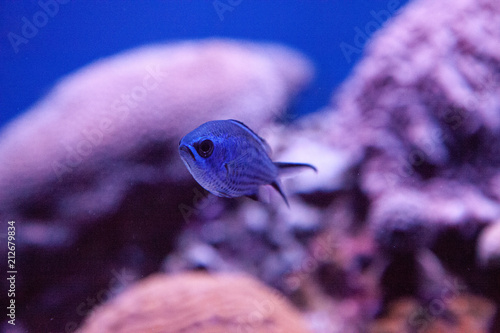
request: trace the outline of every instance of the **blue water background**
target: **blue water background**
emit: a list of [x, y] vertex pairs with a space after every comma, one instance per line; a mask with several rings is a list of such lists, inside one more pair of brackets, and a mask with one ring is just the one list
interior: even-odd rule
[[[348, 75], [362, 54], [353, 52], [346, 56], [341, 47], [342, 43], [361, 49], [363, 38], [354, 39], [360, 29], [368, 37], [373, 36], [373, 29], [381, 26], [374, 16], [374, 12], [382, 16], [394, 7], [401, 8], [408, 1], [388, 0], [341, 0], [332, 1], [282, 0], [266, 1], [262, 0], [180, 1], [69, 1], [65, 4], [59, 4], [56, 13], [55, 0], [37, 1], [0, 1], [0, 128], [42, 98], [60, 78], [100, 58], [109, 56], [131, 48], [150, 43], [213, 37], [220, 37], [280, 43], [301, 51], [313, 61], [316, 67], [316, 77], [311, 87], [302, 96], [290, 112], [294, 115], [301, 115], [315, 111], [329, 103], [332, 93]], [[13, 33], [24, 39], [22, 28], [27, 19], [31, 24], [36, 20], [41, 25], [36, 33], [17, 46], [12, 44]], [[44, 14], [43, 7], [48, 7], [52, 12], [53, 16]], [[216, 9], [214, 3], [226, 9]]]

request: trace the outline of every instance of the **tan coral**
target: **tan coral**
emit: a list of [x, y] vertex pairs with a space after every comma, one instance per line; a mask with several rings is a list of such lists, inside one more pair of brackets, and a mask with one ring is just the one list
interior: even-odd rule
[[96, 310], [87, 320], [79, 333], [102, 333], [111, 332], [115, 333], [170, 332], [200, 333], [221, 332], [303, 333], [308, 332], [298, 312], [282, 296], [247, 276], [227, 274], [210, 275], [202, 273], [187, 273], [172, 276], [159, 274], [144, 279], [111, 301]]

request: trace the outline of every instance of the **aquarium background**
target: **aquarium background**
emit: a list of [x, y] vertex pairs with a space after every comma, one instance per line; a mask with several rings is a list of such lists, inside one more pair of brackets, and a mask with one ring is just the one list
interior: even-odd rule
[[[316, 77], [314, 82], [290, 111], [295, 115], [310, 113], [327, 104], [333, 91], [347, 76], [362, 53], [351, 53], [347, 58], [339, 47], [343, 42], [358, 48], [354, 40], [360, 28], [368, 38], [380, 25], [371, 12], [387, 11], [388, 7], [399, 8], [407, 2], [403, 0], [384, 1], [380, 0], [368, 2], [364, 0], [342, 1], [288, 1], [284, 0], [268, 1], [233, 1], [234, 6], [229, 5], [230, 1], [219, 1], [228, 6], [218, 10], [212, 1], [66, 1], [58, 6], [53, 17], [49, 16], [45, 25], [43, 17], [36, 16], [42, 9], [39, 3], [51, 5], [52, 1], [7, 1], [3, 0], [0, 9], [0, 69], [0, 127], [24, 111], [47, 93], [60, 78], [91, 62], [140, 45], [190, 39], [217, 37], [281, 43], [301, 51], [311, 59], [316, 67]], [[40, 21], [41, 27], [17, 47], [13, 47], [8, 37], [11, 32], [23, 38], [22, 30], [25, 18], [33, 24], [33, 17]], [[363, 36], [359, 41], [366, 41]], [[380, 18], [385, 19], [383, 13]], [[47, 8], [56, 8], [52, 5]]]
[[[12, 245], [4, 246], [15, 223], [15, 280], [0, 279], [1, 309], [0, 332], [119, 332], [135, 326], [137, 332], [269, 332], [269, 326], [288, 333], [378, 332], [500, 332], [500, 107], [500, 4], [499, 0], [269, 1], [231, 0], [189, 1], [0, 1], [0, 269], [5, 275]], [[313, 164], [317, 169], [278, 178], [290, 205], [270, 186], [260, 186], [257, 202], [246, 197], [222, 198], [210, 193], [195, 181], [179, 156], [179, 140], [205, 121], [230, 118], [240, 120], [269, 143], [272, 161]], [[6, 307], [15, 300], [15, 311]], [[15, 312], [16, 326], [9, 322]]]

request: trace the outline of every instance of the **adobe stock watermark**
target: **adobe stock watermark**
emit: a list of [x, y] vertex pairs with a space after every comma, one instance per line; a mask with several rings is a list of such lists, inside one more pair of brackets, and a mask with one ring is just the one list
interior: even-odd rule
[[405, 157], [398, 160], [398, 166], [395, 174], [389, 174], [383, 175], [389, 187], [394, 187], [398, 181], [398, 176], [401, 178], [411, 177], [416, 173], [416, 169], [425, 163], [430, 161], [429, 156], [438, 153], [438, 148], [451, 135], [462, 129], [464, 125], [468, 122], [473, 115], [487, 100], [489, 95], [494, 96], [495, 92], [494, 87], [498, 86], [500, 79], [500, 74], [496, 73], [489, 73], [476, 89], [480, 94], [474, 94], [465, 101], [463, 105], [451, 104], [445, 107], [435, 103], [428, 105], [428, 109], [437, 111], [436, 116], [437, 120], [443, 124], [445, 128], [451, 130], [447, 132], [445, 130], [437, 128], [432, 131], [429, 136], [418, 141], [415, 145], [422, 148], [414, 148]]
[[216, 200], [216, 196], [205, 190], [203, 192], [194, 186], [193, 190], [194, 196], [190, 204], [182, 203], [177, 206], [182, 215], [185, 223], [189, 223], [191, 217], [194, 216], [199, 215], [202, 211]]
[[370, 15], [374, 18], [365, 24], [364, 29], [357, 26], [354, 27], [355, 34], [353, 38], [353, 45], [345, 42], [341, 42], [339, 46], [347, 62], [347, 63], [351, 63], [353, 54], [361, 54], [362, 50], [364, 46], [367, 42], [372, 34], [376, 31], [382, 26], [384, 22], [391, 18], [400, 6], [400, 0], [389, 0], [386, 7], [388, 9], [384, 9], [377, 12], [373, 10], [370, 11]]
[[224, 20], [224, 15], [227, 11], [231, 12], [244, 1], [242, 0], [214, 0], [212, 4], [221, 22], [222, 21]]
[[63, 179], [64, 175], [72, 172], [98, 147], [105, 141], [106, 136], [112, 135], [116, 128], [116, 125], [125, 121], [129, 116], [131, 111], [137, 108], [141, 102], [145, 100], [150, 92], [156, 89], [167, 75], [157, 66], [153, 68], [150, 66], [146, 68], [146, 74], [140, 83], [134, 86], [126, 93], [122, 94], [111, 103], [110, 108], [115, 113], [95, 121], [94, 127], [87, 127], [81, 131], [81, 139], [73, 146], [63, 143], [64, 148], [67, 153], [65, 158], [52, 162], [52, 170], [56, 175], [60, 183]]
[[[235, 319], [238, 324], [236, 331], [238, 333], [248, 333], [255, 332], [256, 327], [261, 327], [273, 314], [276, 310], [276, 305], [272, 301], [268, 299], [260, 300], [255, 299], [251, 301], [253, 310], [249, 314], [239, 316]], [[278, 291], [272, 290], [272, 296], [276, 297], [280, 301], [285, 297], [280, 293]]]
[[332, 235], [328, 235], [326, 239], [322, 239], [313, 245], [309, 255], [301, 261], [299, 269], [284, 277], [284, 283], [289, 289], [295, 290], [299, 288], [303, 281], [310, 278], [310, 274], [318, 268], [321, 262], [324, 262], [327, 258], [332, 256], [335, 250], [339, 248], [339, 241]]
[[31, 18], [24, 16], [21, 19], [21, 28], [19, 33], [9, 32], [7, 36], [10, 43], [15, 53], [18, 53], [21, 45], [26, 44], [38, 34], [39, 30], [47, 25], [51, 18], [53, 18], [59, 13], [60, 5], [69, 3], [70, 0], [41, 0], [37, 3], [40, 9], [33, 14]]
[[[126, 268], [122, 268], [120, 272], [113, 269], [111, 272], [113, 276], [110, 281], [107, 288], [100, 289], [94, 296], [89, 296], [76, 307], [75, 311], [79, 316], [84, 317], [91, 315], [92, 311], [94, 311], [95, 307], [102, 304], [117, 294], [135, 280], [135, 276], [129, 273]], [[77, 322], [68, 322], [65, 326], [65, 333], [75, 332], [78, 326]]]
[[466, 285], [456, 278], [452, 281], [448, 280], [444, 280], [444, 286], [441, 290], [441, 293], [424, 306], [421, 306], [408, 316], [408, 323], [410, 327], [418, 332], [423, 332], [434, 319], [443, 315], [448, 308], [450, 301], [457, 297], [466, 290]]

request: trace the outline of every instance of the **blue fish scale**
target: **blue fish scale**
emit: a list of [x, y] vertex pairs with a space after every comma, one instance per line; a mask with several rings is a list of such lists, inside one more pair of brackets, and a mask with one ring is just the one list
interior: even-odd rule
[[[204, 123], [181, 139], [179, 146], [181, 157], [186, 166], [197, 182], [207, 190], [216, 195], [226, 197], [236, 197], [244, 195], [254, 195], [258, 193], [259, 186], [270, 184], [274, 186], [287, 201], [278, 184], [278, 166], [274, 164], [268, 155], [268, 144], [244, 124], [234, 120], [218, 120]], [[209, 140], [208, 144], [213, 146], [213, 149], [206, 153], [198, 153], [197, 149], [207, 147], [207, 143], [202, 144], [205, 140]], [[314, 168], [313, 166], [297, 163], [281, 163], [280, 167], [285, 166], [289, 167], [306, 166]]]
[[269, 184], [275, 180], [278, 174], [277, 168], [272, 162], [263, 149], [257, 144], [255, 144], [253, 138], [248, 138], [248, 141], [243, 141], [238, 152], [243, 158], [237, 158], [230, 167], [231, 173], [227, 175], [228, 188], [235, 190], [240, 195], [256, 194], [259, 186]]

